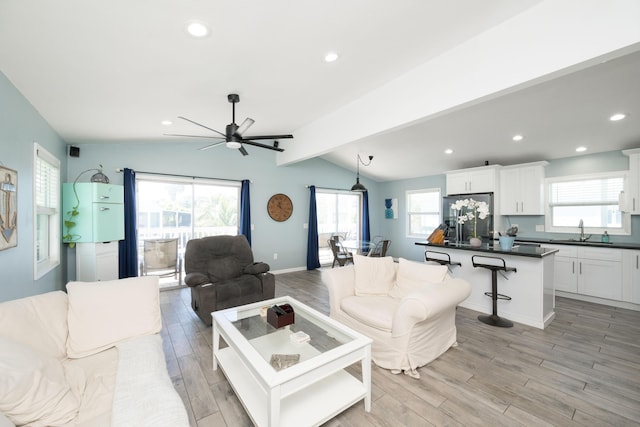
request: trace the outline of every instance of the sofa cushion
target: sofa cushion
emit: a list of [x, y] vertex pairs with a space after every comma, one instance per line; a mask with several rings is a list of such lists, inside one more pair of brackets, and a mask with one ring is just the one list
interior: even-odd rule
[[396, 285], [390, 290], [389, 295], [395, 298], [403, 298], [412, 291], [422, 286], [426, 283], [437, 283], [442, 282], [445, 278], [448, 270], [446, 266], [440, 265], [433, 265], [420, 262], [410, 261], [399, 257], [399, 262]]
[[42, 354], [12, 340], [0, 336], [0, 399], [0, 412], [4, 413], [16, 425], [28, 424], [33, 427], [62, 425], [69, 422], [76, 417], [80, 404], [80, 396], [83, 386], [71, 388], [67, 380], [65, 370], [59, 359]]
[[395, 284], [396, 276], [396, 268], [392, 257], [368, 257], [354, 254], [355, 284], [355, 294], [360, 296], [365, 295], [387, 295]]
[[46, 355], [61, 359], [66, 357], [66, 343], [68, 331], [67, 324], [67, 295], [61, 291], [55, 291], [16, 300], [0, 303], [0, 335], [11, 339]]
[[154, 334], [161, 330], [161, 319], [158, 280], [156, 275], [110, 281], [90, 282], [68, 282], [67, 287], [69, 302], [68, 318], [69, 336], [67, 343], [68, 358], [78, 358], [97, 353], [113, 346], [119, 342], [139, 336]]
[[385, 296], [349, 296], [341, 300], [341, 309], [348, 315], [367, 326], [386, 332], [391, 333], [394, 314], [399, 304], [399, 300]]

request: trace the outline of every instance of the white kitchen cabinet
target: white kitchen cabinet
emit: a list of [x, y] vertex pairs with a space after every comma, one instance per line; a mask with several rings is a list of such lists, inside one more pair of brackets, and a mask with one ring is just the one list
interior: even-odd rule
[[447, 195], [456, 194], [495, 192], [499, 181], [498, 175], [499, 165], [487, 166], [446, 172], [446, 191]]
[[558, 250], [554, 258], [554, 286], [556, 290], [573, 293], [578, 293], [578, 279], [577, 270], [578, 266], [577, 247], [565, 245], [545, 245], [545, 247], [550, 247]]
[[622, 250], [596, 247], [564, 245], [545, 245], [545, 247], [552, 247], [560, 250], [555, 256], [554, 267], [554, 286], [556, 290], [571, 293], [619, 301], [623, 301], [623, 283]]
[[640, 250], [625, 250], [623, 254], [623, 300], [629, 302], [640, 304]]
[[118, 279], [119, 273], [119, 253], [118, 241], [104, 243], [76, 243], [76, 281], [97, 281], [114, 280]]
[[500, 171], [500, 215], [545, 215], [544, 202], [544, 179], [545, 175], [544, 168], [549, 162], [545, 161], [505, 167]]
[[629, 156], [629, 170], [627, 180], [625, 187], [625, 194], [623, 206], [621, 206], [621, 210], [634, 214], [640, 214], [640, 149], [632, 149], [628, 150], [622, 150], [623, 154]]

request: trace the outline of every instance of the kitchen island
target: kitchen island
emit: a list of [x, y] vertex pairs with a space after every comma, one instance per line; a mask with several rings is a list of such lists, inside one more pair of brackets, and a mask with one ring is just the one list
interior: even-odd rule
[[554, 274], [554, 255], [557, 249], [525, 245], [516, 245], [510, 250], [502, 250], [498, 244], [484, 244], [479, 247], [459, 243], [432, 244], [428, 242], [416, 242], [416, 246], [422, 246], [430, 259], [438, 259], [442, 263], [450, 260], [450, 274], [454, 277], [462, 278], [472, 283], [472, 293], [460, 306], [483, 313], [492, 314], [492, 298], [484, 294], [492, 290], [492, 272], [485, 268], [473, 266], [472, 256], [477, 264], [502, 265], [502, 259], [507, 267], [515, 268], [515, 271], [502, 272], [506, 278], [498, 273], [498, 293], [509, 296], [510, 300], [498, 300], [498, 314], [502, 318], [541, 329], [545, 328], [555, 317]]

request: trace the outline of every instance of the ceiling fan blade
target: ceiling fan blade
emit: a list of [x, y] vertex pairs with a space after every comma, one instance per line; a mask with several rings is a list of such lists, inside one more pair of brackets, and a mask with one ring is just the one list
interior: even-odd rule
[[272, 140], [285, 139], [292, 139], [294, 135], [287, 134], [289, 135], [270, 135], [254, 136], [243, 138], [243, 142], [245, 139], [250, 140], [267, 140], [274, 139]]
[[254, 120], [250, 118], [246, 118], [243, 122], [237, 129], [235, 133], [240, 136], [242, 136], [255, 122]]
[[226, 144], [226, 141], [222, 141], [218, 142], [199, 148], [199, 150], [205, 150], [224, 144]]
[[187, 137], [199, 138], [216, 139], [226, 139], [221, 137], [215, 136], [210, 136], [196, 135], [176, 134], [163, 134], [164, 136], [168, 136]]
[[226, 138], [226, 135], [216, 130], [199, 123], [189, 119], [182, 116], [178, 116], [178, 118], [179, 118], [186, 121], [214, 132]]
[[285, 150], [282, 148], [276, 147], [274, 146], [257, 143], [249, 140], [245, 140], [243, 138], [242, 143], [258, 147], [265, 148], [276, 151], [282, 152]]
[[244, 147], [242, 146], [239, 148], [238, 149], [243, 156], [247, 156], [248, 154], [248, 153]]

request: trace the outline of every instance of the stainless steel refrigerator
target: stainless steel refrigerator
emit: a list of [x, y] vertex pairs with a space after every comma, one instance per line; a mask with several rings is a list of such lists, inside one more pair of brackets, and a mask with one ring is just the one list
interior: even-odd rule
[[477, 218], [476, 230], [478, 237], [482, 239], [483, 243], [488, 243], [493, 241], [494, 231], [494, 212], [493, 193], [475, 193], [471, 194], [451, 195], [443, 197], [442, 202], [442, 207], [443, 223], [449, 227], [445, 237], [452, 243], [468, 243], [473, 234], [473, 230], [474, 224], [472, 219], [461, 225], [458, 224], [457, 215], [460, 213], [450, 208], [456, 201], [466, 199], [472, 199], [478, 201], [483, 201], [487, 203], [489, 207], [489, 215], [484, 219]]

